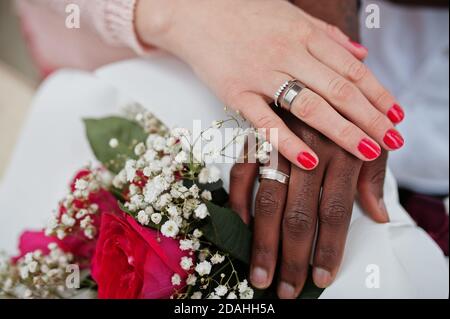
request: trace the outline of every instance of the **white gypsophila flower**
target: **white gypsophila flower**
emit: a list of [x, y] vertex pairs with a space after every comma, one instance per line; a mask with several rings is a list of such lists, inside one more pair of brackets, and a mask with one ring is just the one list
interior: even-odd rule
[[189, 250], [193, 250], [193, 241], [188, 239], [182, 239], [181, 241], [180, 239], [179, 246], [180, 250], [185, 251]]
[[268, 154], [265, 152], [258, 151], [256, 155], [256, 157], [260, 163], [265, 164], [269, 162], [270, 158], [269, 154]]
[[183, 228], [182, 227], [184, 220], [182, 216], [178, 215], [178, 216], [171, 217], [171, 221], [172, 220], [176, 223], [179, 228]]
[[154, 224], [159, 225], [162, 219], [162, 215], [159, 213], [155, 213], [151, 214], [151, 220]]
[[266, 141], [261, 145], [261, 150], [267, 153], [269, 153], [273, 151], [273, 147], [272, 144]]
[[205, 204], [202, 204], [198, 206], [194, 211], [195, 216], [200, 219], [205, 219], [209, 214], [207, 207]]
[[215, 288], [215, 293], [219, 296], [221, 297], [226, 295], [228, 291], [228, 288], [224, 285], [220, 285]]
[[186, 284], [190, 286], [195, 286], [195, 285], [197, 281], [197, 277], [193, 274], [189, 274], [187, 279], [186, 280]]
[[83, 229], [85, 229], [91, 225], [93, 221], [91, 217], [90, 216], [86, 216], [86, 217], [82, 219], [80, 223], [80, 227]]
[[134, 160], [127, 160], [125, 166], [126, 178], [128, 182], [129, 182], [133, 181], [136, 176], [136, 161]]
[[218, 253], [216, 253], [211, 259], [211, 263], [215, 265], [224, 262], [225, 258], [225, 256], [223, 256]]
[[146, 167], [147, 163], [144, 159], [140, 158], [141, 159], [138, 159], [136, 163], [136, 167], [138, 170], [142, 170]]
[[65, 214], [61, 216], [61, 220], [62, 224], [68, 227], [73, 227], [75, 225], [76, 221], [73, 217], [71, 217], [66, 214]]
[[212, 193], [210, 191], [206, 190], [204, 190], [201, 195], [201, 198], [207, 201], [211, 201], [212, 199]]
[[148, 183], [147, 184], [144, 189], [144, 198], [146, 202], [150, 204], [155, 203], [159, 196], [170, 187], [170, 183], [161, 175], [159, 175], [154, 178]]
[[178, 139], [172, 136], [171, 136], [167, 138], [166, 141], [166, 146], [170, 148], [174, 146], [175, 144], [176, 146], [177, 140]]
[[119, 142], [117, 138], [112, 138], [111, 140], [110, 138], [109, 145], [110, 147], [114, 149], [118, 147], [119, 146]]
[[153, 141], [153, 149], [158, 152], [163, 151], [166, 145], [166, 139], [164, 137], [160, 136], [156, 136]]
[[203, 232], [201, 230], [197, 229], [195, 229], [193, 233], [193, 236], [196, 238], [201, 238], [203, 236]]
[[139, 193], [140, 191], [140, 187], [136, 185], [132, 184], [130, 184], [129, 189], [129, 195], [132, 196], [133, 196]]
[[185, 128], [175, 128], [171, 131], [171, 135], [176, 138], [189, 137], [191, 135], [189, 130]]
[[112, 185], [116, 188], [121, 189], [126, 182], [126, 174], [125, 170], [121, 170], [118, 175], [115, 176], [112, 181]]
[[140, 143], [136, 145], [134, 149], [134, 152], [136, 156], [141, 156], [146, 152], [146, 148], [144, 143]]
[[145, 208], [145, 212], [150, 216], [154, 213], [154, 210], [152, 206], [148, 206]]
[[167, 210], [167, 214], [168, 212], [169, 216], [174, 217], [179, 216], [181, 212], [180, 211], [178, 207], [174, 205], [171, 205]]
[[164, 194], [163, 194], [159, 197], [158, 202], [157, 201], [158, 206], [162, 208], [167, 206], [168, 205], [172, 202], [172, 198], [170, 194], [166, 193]]
[[170, 238], [174, 238], [178, 235], [179, 231], [179, 228], [175, 221], [169, 220], [162, 225], [161, 229], [161, 233], [165, 236]]
[[92, 226], [87, 227], [84, 231], [84, 234], [87, 238], [92, 239], [95, 237], [96, 233], [96, 228]]
[[59, 229], [56, 231], [56, 235], [59, 240], [63, 240], [66, 236], [66, 234], [64, 230], [63, 229]]
[[193, 245], [192, 249], [195, 251], [199, 250], [200, 248], [200, 241], [196, 239], [195, 238], [192, 242], [192, 247]]
[[199, 174], [198, 179], [201, 184], [215, 183], [215, 182], [219, 181], [221, 174], [221, 173], [220, 169], [215, 166], [209, 166], [202, 169]]
[[244, 280], [238, 284], [238, 289], [240, 293], [246, 290], [247, 288], [248, 290], [248, 282], [246, 279]]
[[181, 278], [179, 274], [174, 274], [171, 279], [172, 285], [177, 286], [179, 286], [181, 283]]
[[133, 195], [130, 199], [130, 203], [134, 205], [139, 208], [147, 207], [146, 206], [146, 204], [144, 202], [144, 196], [139, 194], [135, 194], [137, 195]]
[[195, 268], [195, 271], [201, 276], [202, 276], [210, 274], [212, 266], [210, 262], [206, 261], [205, 261], [198, 263]]
[[218, 294], [212, 293], [208, 296], [208, 299], [221, 299], [220, 296], [216, 295]]
[[254, 290], [252, 288], [248, 287], [248, 288], [241, 292], [240, 293], [240, 299], [253, 299], [254, 295]]
[[186, 256], [181, 258], [180, 265], [182, 269], [187, 271], [193, 266], [193, 262], [192, 258]]
[[189, 161], [189, 157], [188, 153], [184, 151], [180, 151], [175, 157], [175, 160], [176, 162], [181, 164], [186, 163]]
[[201, 299], [202, 297], [202, 292], [198, 291], [196, 292], [194, 292], [191, 297], [191, 299]]
[[36, 273], [38, 269], [38, 263], [35, 261], [33, 261], [28, 264], [28, 269], [31, 274]]
[[237, 299], [237, 297], [236, 293], [232, 291], [233, 292], [231, 292], [228, 294], [227, 299]]
[[150, 219], [148, 214], [144, 211], [143, 210], [139, 212], [137, 216], [137, 221], [138, 219], [139, 223], [145, 226], [149, 224]]
[[87, 181], [83, 179], [77, 179], [75, 183], [75, 189], [78, 190], [82, 191], [87, 189], [89, 185], [88, 181]]
[[147, 162], [151, 162], [155, 160], [157, 157], [158, 153], [154, 150], [152, 149], [148, 149], [150, 150], [147, 150], [143, 156], [143, 157]]
[[189, 188], [189, 192], [193, 198], [198, 198], [199, 196], [200, 189], [199, 188], [196, 184], [194, 184]]

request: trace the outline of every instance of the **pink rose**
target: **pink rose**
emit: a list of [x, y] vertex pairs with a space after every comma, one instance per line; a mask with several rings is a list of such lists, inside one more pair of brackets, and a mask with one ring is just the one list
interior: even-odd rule
[[98, 285], [98, 297], [105, 299], [167, 299], [174, 293], [176, 287], [178, 291], [183, 286], [173, 287], [171, 280], [172, 276], [176, 274], [180, 275], [183, 284], [189, 274], [180, 267], [180, 259], [187, 254], [179, 249], [179, 241], [159, 235], [156, 231], [144, 227], [138, 224], [131, 216], [123, 215], [103, 214], [100, 232], [95, 255], [92, 262], [92, 275]]
[[[49, 237], [45, 235], [44, 231], [26, 231], [20, 236], [19, 243], [19, 255], [12, 260], [16, 261], [28, 253], [40, 249], [44, 254], [48, 254], [48, 244], [55, 243], [65, 252], [72, 253], [81, 267], [90, 267], [90, 262], [94, 254], [96, 245], [96, 240], [90, 240], [80, 233], [66, 236], [63, 240], [59, 240], [54, 236]], [[101, 189], [97, 191], [90, 193], [87, 201], [75, 200], [80, 207], [78, 208], [84, 208], [95, 203], [98, 207], [98, 212], [94, 217], [94, 225], [98, 228], [100, 228], [101, 215], [105, 213], [122, 214], [116, 198], [108, 191]], [[82, 170], [77, 173], [70, 186], [72, 193], [75, 189], [75, 181], [91, 173], [89, 170]], [[60, 214], [64, 208], [60, 205]]]

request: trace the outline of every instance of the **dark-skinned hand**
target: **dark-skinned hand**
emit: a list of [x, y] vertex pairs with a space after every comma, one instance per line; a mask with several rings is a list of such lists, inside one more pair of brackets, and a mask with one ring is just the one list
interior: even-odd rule
[[[290, 175], [289, 185], [285, 185], [273, 180], [261, 180], [255, 203], [254, 232], [250, 277], [251, 282], [255, 287], [263, 289], [269, 287], [276, 276], [278, 296], [282, 298], [296, 298], [303, 289], [312, 259], [314, 283], [319, 287], [326, 288], [333, 282], [339, 269], [343, 254], [354, 201], [357, 193], [361, 205], [367, 214], [374, 220], [381, 223], [389, 222], [383, 199], [383, 188], [387, 156], [387, 152], [374, 162], [364, 163], [332, 142], [285, 111], [281, 111], [280, 115], [291, 130], [317, 152], [321, 161], [318, 167], [312, 171], [305, 171], [292, 165], [280, 155], [276, 169]], [[230, 201], [232, 207], [247, 224], [251, 219], [254, 184], [259, 172], [259, 165], [251, 163], [238, 163], [231, 170]], [[316, 235], [317, 242], [313, 248]]]

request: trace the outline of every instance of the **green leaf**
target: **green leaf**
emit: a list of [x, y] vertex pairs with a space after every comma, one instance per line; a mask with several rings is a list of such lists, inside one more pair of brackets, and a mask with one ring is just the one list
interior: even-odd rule
[[248, 226], [244, 224], [238, 214], [234, 212], [230, 209], [218, 206], [212, 203], [206, 203], [210, 216], [208, 223], [202, 227], [202, 230], [206, 239], [231, 256], [240, 261], [248, 265], [250, 262], [250, 253], [252, 236]]
[[[100, 119], [85, 119], [84, 121], [88, 140], [95, 156], [104, 166], [112, 172], [117, 174], [124, 167], [126, 159], [136, 159], [134, 149], [137, 144], [145, 141], [147, 135], [142, 127], [137, 123], [133, 121], [118, 117], [108, 117]], [[115, 148], [111, 148], [110, 143], [111, 139], [117, 139], [119, 145]]]

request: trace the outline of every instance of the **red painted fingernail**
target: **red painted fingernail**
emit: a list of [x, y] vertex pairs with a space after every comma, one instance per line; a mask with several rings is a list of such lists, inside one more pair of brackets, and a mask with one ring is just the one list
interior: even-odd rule
[[311, 154], [307, 152], [302, 152], [297, 156], [297, 160], [300, 164], [300, 165], [306, 169], [310, 170], [316, 167], [318, 163], [318, 161], [316, 157], [315, 157]]
[[377, 158], [381, 155], [381, 147], [371, 140], [367, 138], [364, 138], [360, 143], [358, 147], [358, 149], [361, 153], [364, 156], [369, 160], [373, 160]]
[[405, 117], [405, 113], [403, 109], [400, 105], [396, 104], [394, 104], [394, 106], [389, 110], [387, 116], [388, 114], [389, 119], [395, 124], [402, 122]]
[[384, 139], [385, 144], [390, 148], [394, 150], [400, 149], [404, 144], [405, 143], [404, 139], [401, 134], [397, 131], [393, 129], [392, 129], [388, 131], [385, 136]]
[[351, 44], [358, 49], [362, 49], [368, 51], [368, 49], [366, 47], [359, 43], [358, 42], [350, 41]]

